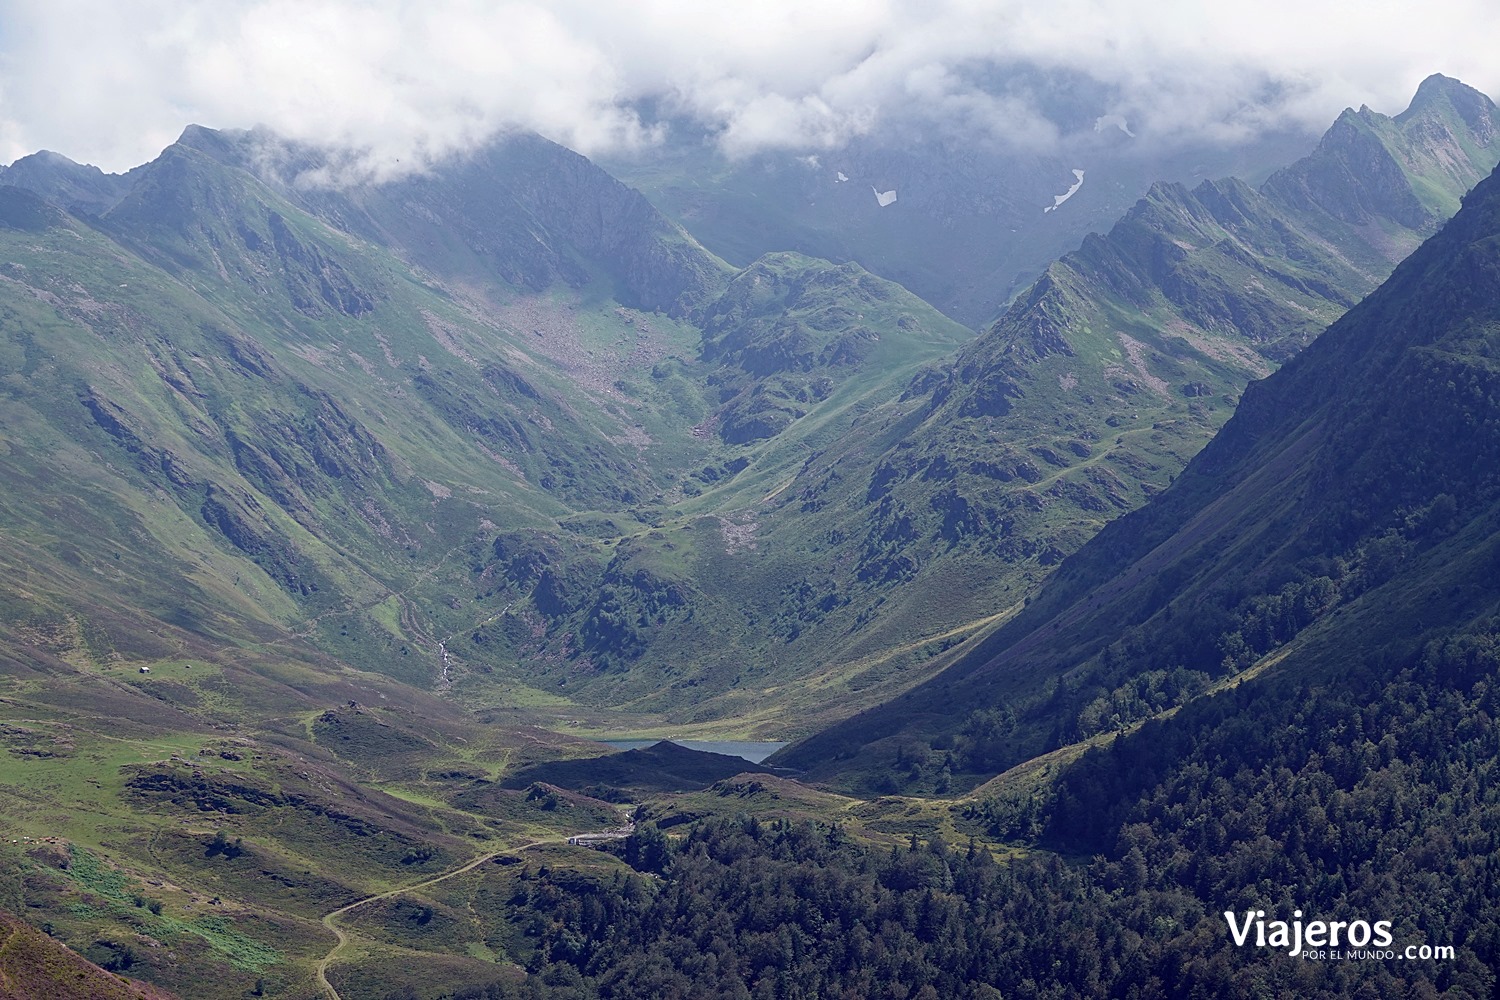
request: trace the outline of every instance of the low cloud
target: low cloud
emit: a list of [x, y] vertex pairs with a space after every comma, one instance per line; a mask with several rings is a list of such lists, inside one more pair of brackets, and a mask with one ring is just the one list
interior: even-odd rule
[[[191, 121], [222, 128], [264, 124], [290, 138], [348, 151], [343, 166], [376, 177], [402, 172], [484, 142], [506, 127], [528, 127], [585, 152], [629, 150], [659, 142], [667, 126], [707, 136], [731, 156], [773, 148], [813, 154], [885, 127], [925, 127], [1039, 148], [1106, 115], [1119, 116], [1143, 142], [1241, 141], [1267, 128], [1324, 128], [1346, 104], [1398, 112], [1424, 75], [1444, 71], [1493, 94], [1500, 76], [1483, 40], [1500, 36], [1500, 8], [1474, 0], [1439, 0], [1420, 9], [1400, 3], [1272, 0], [1242, 7], [1139, 0], [1056, 0], [1046, 5], [1010, 0], [917, 3], [879, 0], [831, 5], [769, 0], [746, 6], [685, 2], [406, 0], [143, 0], [127, 5], [100, 0], [10, 0], [0, 15], [0, 161], [44, 147], [116, 171], [150, 159]], [[1088, 104], [1079, 121], [1060, 120], [1051, 86], [1084, 84]]]

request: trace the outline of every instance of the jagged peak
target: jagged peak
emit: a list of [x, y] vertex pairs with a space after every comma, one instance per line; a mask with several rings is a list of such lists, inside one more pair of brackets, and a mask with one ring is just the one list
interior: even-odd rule
[[254, 160], [265, 157], [257, 152], [263, 147], [280, 145], [280, 139], [268, 130], [225, 129], [221, 130], [190, 123], [175, 142], [174, 147], [196, 151], [226, 165], [243, 168], [249, 167]]
[[1319, 144], [1320, 148], [1335, 145], [1346, 140], [1353, 134], [1367, 132], [1372, 124], [1387, 117], [1375, 111], [1365, 104], [1361, 104], [1360, 109], [1346, 108], [1324, 133]]
[[1148, 201], [1163, 200], [1180, 201], [1189, 196], [1190, 190], [1185, 183], [1177, 181], [1157, 181], [1152, 183], [1143, 199]]
[[76, 214], [94, 215], [103, 211], [116, 202], [128, 185], [128, 175], [106, 173], [93, 164], [81, 164], [62, 154], [49, 150], [42, 150], [17, 159], [10, 167], [0, 168], [0, 177], [3, 183], [29, 189], [60, 208]]
[[1424, 79], [1418, 86], [1413, 103], [1419, 103], [1423, 98], [1456, 90], [1473, 90], [1457, 79], [1447, 76], [1441, 73], [1433, 73]]
[[1240, 178], [1232, 176], [1228, 177], [1203, 179], [1191, 192], [1195, 198], [1216, 197], [1240, 199], [1254, 195], [1254, 189]]
[[[1117, 221], [1116, 225], [1150, 216], [1154, 211], [1169, 210], [1179, 210], [1193, 200], [1192, 193], [1185, 183], [1175, 181], [1157, 181], [1152, 183], [1143, 196]], [[1085, 237], [1082, 245], [1086, 245], [1096, 234], [1090, 234]]]

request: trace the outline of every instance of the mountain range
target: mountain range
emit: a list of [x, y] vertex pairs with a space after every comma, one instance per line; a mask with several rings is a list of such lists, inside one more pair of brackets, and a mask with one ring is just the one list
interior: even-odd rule
[[[152, 163], [114, 178], [42, 153], [6, 168], [12, 191], [14, 351], [47, 323], [61, 363], [34, 376], [20, 353], [13, 371], [26, 376], [9, 423], [46, 447], [10, 454], [12, 483], [84, 479], [64, 492], [89, 496], [89, 550], [40, 485], [14, 494], [28, 549], [10, 562], [48, 571], [11, 620], [57, 618], [78, 633], [140, 632], [128, 613], [79, 608], [80, 594], [117, 609], [125, 593], [157, 590], [162, 561], [177, 565], [156, 614], [193, 633], [281, 631], [283, 641], [415, 683], [493, 702], [496, 678], [578, 702], [689, 722], [787, 723], [765, 691], [796, 681], [800, 726], [909, 684], [933, 654], [985, 627], [1106, 521], [1160, 489], [1221, 423], [1245, 382], [1270, 370], [1372, 286], [1455, 206], [1455, 197], [1495, 161], [1493, 104], [1464, 85], [1435, 76], [1395, 120], [1364, 110], [1343, 115], [1315, 152], [1253, 190], [1236, 181], [1158, 186], [1109, 232], [1063, 258], [977, 339], [899, 287], [851, 265], [774, 252], [736, 273], [633, 192], [576, 155], [533, 136], [514, 136], [436, 173], [381, 186], [320, 187], [327, 158], [263, 132], [221, 133], [194, 127]], [[147, 639], [96, 638], [116, 650]]]
[[[627, 872], [671, 877], [669, 829], [745, 812], [821, 822], [868, 846], [972, 834], [991, 850], [1104, 859], [1084, 876], [1145, 887], [1195, 900], [1152, 945], [1158, 983], [1215, 910], [1246, 894], [1257, 873], [1209, 878], [1177, 857], [1254, 842], [1237, 827], [1201, 844], [1162, 814], [1239, 740], [1243, 767], [1337, 784], [1348, 816], [1414, 798], [1460, 839], [1422, 871], [1462, 870], [1483, 853], [1459, 800], [1438, 798], [1444, 781], [1474, 784], [1489, 731], [1462, 711], [1485, 711], [1495, 603], [1493, 351], [1496, 318], [1496, 107], [1478, 91], [1436, 75], [1399, 116], [1347, 110], [1311, 153], [1263, 179], [1155, 184], [1113, 227], [1052, 262], [983, 330], [968, 329], [888, 276], [786, 247], [738, 257], [775, 228], [746, 236], [727, 262], [694, 236], [693, 215], [651, 187], [675, 219], [580, 155], [526, 133], [395, 183], [351, 182], [328, 153], [260, 131], [189, 129], [155, 161], [115, 176], [42, 152], [0, 171], [0, 603], [0, 734], [8, 750], [5, 903], [103, 965], [190, 995], [368, 995], [404, 984], [433, 997], [508, 984], [507, 960], [603, 983], [584, 957], [605, 925], [547, 907], [593, 893], [620, 906], [650, 896]], [[819, 789], [662, 748], [652, 753], [712, 787], [639, 804], [630, 827], [613, 804], [670, 787], [580, 761], [602, 748], [572, 736], [666, 730], [682, 735], [805, 737], [768, 761]], [[1406, 826], [1393, 821], [1336, 868], [1361, 905], [1416, 904], [1353, 873]], [[1476, 888], [1444, 934], [1467, 943], [1466, 976], [1491, 957]], [[1273, 803], [1233, 769], [1212, 790], [1236, 821]], [[569, 854], [569, 836], [613, 828], [620, 856]], [[1304, 816], [1299, 864], [1312, 867], [1329, 834]], [[1448, 741], [1443, 778], [1406, 747]], [[399, 971], [414, 948], [433, 964], [421, 984]], [[1378, 987], [1434, 981], [1418, 965]], [[1181, 984], [1215, 982], [1216, 969], [1181, 972]], [[1344, 906], [1331, 882], [1313, 903]], [[1438, 934], [1427, 904], [1411, 920]]]
[[642, 192], [723, 258], [742, 268], [767, 252], [789, 250], [842, 263], [850, 260], [904, 286], [951, 317], [975, 329], [989, 323], [1053, 262], [1091, 232], [1104, 231], [1156, 181], [1189, 183], [1229, 174], [1259, 180], [1309, 151], [1318, 135], [1300, 128], [1260, 130], [1248, 141], [1186, 135], [1166, 144], [1137, 136], [1124, 116], [1103, 113], [1113, 96], [1087, 75], [1058, 68], [1010, 67], [1007, 80], [988, 80], [986, 91], [1024, 93], [1057, 128], [1049, 142], [1034, 142], [1025, 135], [1000, 135], [986, 114], [964, 125], [894, 120], [850, 138], [835, 149], [770, 151], [725, 158], [700, 125], [666, 115], [664, 140], [641, 153], [620, 152], [601, 159], [601, 166]]

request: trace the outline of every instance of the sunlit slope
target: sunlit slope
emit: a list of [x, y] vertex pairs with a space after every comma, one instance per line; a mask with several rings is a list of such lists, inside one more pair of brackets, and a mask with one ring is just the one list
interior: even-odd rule
[[[24, 188], [5, 188], [9, 365], [7, 557], [18, 569], [14, 621], [65, 622], [91, 637], [103, 657], [156, 646], [164, 623], [227, 647], [274, 640], [433, 688], [467, 678], [478, 693], [492, 677], [546, 684], [560, 642], [570, 671], [589, 678], [588, 656], [626, 667], [642, 653], [612, 629], [599, 575], [652, 548], [647, 534], [664, 524], [691, 525], [780, 483], [864, 405], [896, 395], [919, 365], [941, 358], [972, 335], [901, 289], [850, 266], [779, 254], [733, 276], [635, 194], [561, 148], [522, 136], [486, 161], [392, 189], [301, 189], [247, 168], [251, 137], [190, 128], [182, 141], [130, 175], [101, 184], [116, 200], [80, 217]], [[506, 554], [518, 531], [552, 539], [592, 560], [588, 602], [572, 607]], [[65, 201], [83, 168], [46, 158], [21, 173], [39, 191]], [[436, 250], [423, 239], [467, 207], [476, 224]], [[738, 627], [706, 616], [705, 648], [728, 649]], [[507, 271], [505, 253], [543, 266], [537, 274]], [[499, 180], [487, 200], [470, 200], [486, 172]], [[629, 571], [648, 593], [654, 581]]]
[[[514, 345], [547, 329], [586, 366], [628, 374], [673, 349], [684, 334], [670, 317], [637, 318], [626, 308], [539, 297], [529, 327], [471, 306], [418, 279], [389, 252], [336, 231], [299, 211], [244, 172], [180, 144], [138, 172], [128, 195], [91, 225], [8, 188], [6, 304], [9, 351], [9, 505], [23, 539], [66, 561], [84, 558], [112, 601], [133, 585], [157, 612], [206, 623], [222, 615], [271, 620], [300, 629], [390, 601], [390, 625], [354, 649], [400, 673], [406, 635], [400, 597], [489, 522], [510, 527], [547, 522], [575, 507], [630, 504], [672, 480], [671, 463], [641, 461], [654, 433], [680, 419], [625, 398], [608, 381], [582, 378], [541, 351], [523, 352]], [[412, 679], [434, 670], [428, 656]], [[19, 560], [47, 569], [33, 554]]]
[[263, 134], [190, 129], [155, 161], [115, 179], [42, 155], [8, 169], [6, 248], [10, 372], [8, 561], [19, 570], [15, 621], [62, 621], [118, 651], [172, 625], [224, 648], [274, 640], [481, 704], [633, 714], [636, 726], [717, 724], [768, 734], [805, 730], [919, 682], [1017, 609], [1045, 575], [1109, 521], [1161, 491], [1231, 412], [1244, 385], [1282, 363], [1382, 277], [1495, 158], [1493, 105], [1458, 82], [1434, 77], [1400, 117], [1346, 113], [1314, 154], [1254, 190], [1236, 181], [1158, 187], [1110, 231], [1064, 258], [978, 339], [903, 288], [852, 265], [775, 252], [733, 272], [631, 190], [578, 156], [533, 136], [516, 136], [428, 173], [385, 182], [341, 176], [336, 160]]

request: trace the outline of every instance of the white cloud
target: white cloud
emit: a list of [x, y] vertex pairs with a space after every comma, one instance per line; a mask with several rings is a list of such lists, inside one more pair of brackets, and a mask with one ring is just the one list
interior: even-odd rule
[[1022, 0], [870, 0], [832, 4], [766, 0], [737, 6], [682, 0], [514, 0], [501, 4], [466, 0], [136, 0], [10, 0], [0, 4], [0, 162], [44, 146], [116, 171], [149, 159], [191, 120], [219, 128], [265, 124], [296, 139], [355, 148], [368, 168], [384, 171], [469, 147], [511, 124], [531, 128], [587, 152], [650, 143], [658, 134], [632, 110], [644, 99], [714, 135], [731, 155], [777, 146], [804, 153], [833, 148], [887, 122], [934, 121], [949, 129], [1035, 145], [1051, 143], [1068, 124], [1050, 120], [1036, 85], [1006, 85], [1008, 71], [1022, 65], [1091, 77], [1109, 106], [1087, 108], [1088, 119], [1119, 114], [1144, 141], [1184, 134], [1232, 141], [1273, 125], [1322, 128], [1347, 104], [1397, 112], [1427, 73], [1443, 71], [1494, 94], [1500, 77], [1485, 40], [1500, 36], [1500, 10], [1489, 0], [1437, 0], [1418, 9], [1407, 3], [1274, 0], [1238, 7], [1173, 0], [1056, 0], [1044, 5]]

